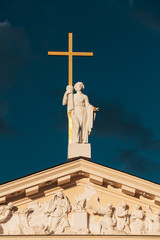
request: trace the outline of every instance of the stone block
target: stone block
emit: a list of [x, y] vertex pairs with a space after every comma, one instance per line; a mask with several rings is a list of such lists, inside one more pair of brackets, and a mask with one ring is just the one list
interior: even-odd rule
[[37, 185], [32, 187], [31, 187], [25, 190], [26, 194], [26, 196], [31, 196], [38, 193], [39, 191], [39, 186]]
[[7, 202], [6, 201], [6, 197], [4, 196], [2, 197], [0, 197], [0, 204]]
[[60, 185], [65, 184], [70, 182], [71, 178], [71, 176], [70, 175], [66, 175], [66, 176], [60, 178], [59, 177], [57, 181], [58, 185]]
[[86, 144], [78, 143], [80, 144], [76, 143], [69, 143], [68, 148], [68, 160], [70, 161], [76, 159], [80, 157], [83, 157], [89, 160], [91, 159], [91, 145], [87, 143]]
[[128, 195], [134, 196], [135, 194], [135, 189], [124, 185], [122, 187], [122, 192]]
[[90, 174], [90, 181], [96, 184], [101, 185], [103, 184], [103, 178], [102, 178], [98, 176], [96, 176], [92, 174]]
[[72, 214], [73, 220], [73, 225], [72, 230], [76, 229], [74, 230], [76, 231], [77, 229], [77, 231], [81, 229], [82, 231], [82, 229], [88, 231], [88, 213], [84, 210], [79, 210], [81, 211], [77, 211], [73, 212], [73, 216]]
[[155, 201], [154, 199], [155, 204], [160, 205], [160, 197], [155, 197]]

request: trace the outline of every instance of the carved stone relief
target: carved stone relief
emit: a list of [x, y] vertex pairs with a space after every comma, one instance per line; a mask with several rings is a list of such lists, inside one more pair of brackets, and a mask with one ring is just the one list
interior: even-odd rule
[[66, 227], [67, 228], [70, 227], [70, 226], [68, 218], [68, 214], [71, 210], [71, 206], [70, 202], [67, 197], [61, 192], [57, 192], [59, 193], [55, 193], [51, 199], [48, 205], [48, 208], [46, 212], [49, 221], [47, 222], [49, 223], [48, 228], [49, 234], [59, 234], [64, 232]]
[[[136, 205], [133, 210], [129, 212], [129, 206], [123, 201], [116, 209], [110, 202], [106, 202], [106, 206], [102, 205], [99, 198], [95, 198], [99, 207], [97, 208], [87, 205], [87, 201], [96, 193], [94, 190], [85, 190], [85, 192], [76, 197], [72, 208], [70, 201], [66, 195], [61, 192], [57, 192], [51, 197], [50, 201], [45, 203], [42, 205], [38, 201], [31, 204], [20, 212], [11, 202], [7, 205], [0, 205], [0, 235], [30, 235], [28, 234], [37, 235], [42, 234], [46, 235], [63, 234], [111, 234], [130, 235], [128, 234], [141, 235], [160, 235], [160, 211], [153, 212], [149, 205], [146, 211], [143, 210], [140, 205]], [[70, 224], [68, 215], [70, 212], [72, 216], [72, 224]], [[95, 222], [96, 215], [99, 215], [99, 221]], [[88, 210], [94, 213], [89, 216]]]
[[147, 225], [146, 223], [148, 233], [153, 234], [160, 235], [160, 210], [157, 210], [155, 213], [155, 215], [152, 211], [151, 207], [149, 206], [148, 205], [147, 218], [146, 216], [147, 223]]
[[136, 205], [134, 210], [131, 212], [130, 221], [130, 225], [131, 233], [134, 234], [139, 234], [137, 235], [141, 234], [139, 235], [143, 234], [142, 235], [146, 233], [145, 224], [145, 214], [143, 210], [141, 209], [140, 205]]
[[99, 198], [96, 198], [97, 202], [98, 203], [100, 208], [98, 209], [91, 206], [88, 207], [93, 210], [95, 215], [97, 215], [101, 216], [101, 219], [99, 223], [99, 234], [113, 234], [114, 232], [114, 227], [116, 223], [115, 214], [114, 215], [114, 210], [111, 203], [107, 203], [106, 207], [102, 206], [100, 202]]
[[85, 193], [83, 194], [79, 194], [79, 196], [75, 196], [74, 204], [72, 210], [73, 208], [72, 217], [72, 224], [71, 233], [82, 234], [87, 234], [89, 233], [88, 222], [88, 214], [86, 210], [86, 206], [87, 200], [85, 194]]
[[116, 226], [117, 230], [126, 232], [128, 234], [130, 233], [129, 222], [128, 206], [127, 205], [125, 202], [122, 202], [116, 209], [116, 214], [115, 212], [116, 216], [117, 223]]

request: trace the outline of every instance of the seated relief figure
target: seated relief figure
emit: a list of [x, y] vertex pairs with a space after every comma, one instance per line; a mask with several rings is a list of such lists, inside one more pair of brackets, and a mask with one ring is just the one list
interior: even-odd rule
[[116, 228], [117, 226], [117, 230], [121, 231], [125, 231], [126, 233], [130, 233], [129, 222], [128, 206], [127, 205], [125, 202], [122, 202], [116, 209], [116, 214], [117, 224]]
[[82, 92], [84, 88], [84, 84], [81, 82], [77, 82], [74, 87], [74, 89], [78, 92], [74, 94], [73, 93], [73, 86], [67, 86], [66, 91], [63, 98], [63, 105], [68, 105], [67, 112], [71, 113], [72, 123], [72, 143], [88, 143], [88, 137], [90, 134], [93, 127], [93, 123], [95, 118], [95, 111], [99, 111], [99, 108], [94, 107], [90, 104], [87, 96], [82, 93]]
[[59, 234], [64, 232], [67, 227], [71, 227], [70, 226], [68, 219], [68, 214], [71, 210], [71, 205], [67, 197], [61, 192], [57, 192], [59, 193], [55, 193], [51, 199], [48, 205], [48, 208], [46, 212], [49, 218], [49, 227], [48, 225], [49, 234]]
[[114, 210], [111, 203], [109, 203], [105, 206], [107, 207], [102, 206], [99, 201], [99, 198], [96, 199], [100, 207], [100, 209], [94, 208], [91, 206], [89, 208], [94, 210], [96, 212], [94, 213], [100, 216], [102, 216], [104, 217], [100, 220], [99, 225], [99, 233], [102, 234], [113, 234], [114, 232], [114, 227], [116, 223], [115, 215], [114, 214]]

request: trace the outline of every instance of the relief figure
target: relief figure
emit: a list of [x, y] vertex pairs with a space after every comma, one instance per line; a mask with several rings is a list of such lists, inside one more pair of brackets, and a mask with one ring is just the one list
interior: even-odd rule
[[129, 234], [130, 233], [129, 224], [129, 220], [128, 207], [126, 203], [124, 202], [122, 202], [116, 209], [116, 215], [117, 223], [116, 228], [117, 226], [117, 230], [122, 231], [124, 231]]
[[100, 203], [99, 198], [97, 198], [97, 201], [100, 207], [100, 209], [95, 208], [91, 206], [89, 208], [94, 210], [96, 212], [93, 214], [96, 214], [100, 216], [102, 216], [102, 217], [99, 223], [99, 233], [102, 234], [112, 234], [114, 231], [114, 226], [116, 225], [116, 221], [114, 213], [114, 210], [111, 203], [107, 203], [106, 207], [102, 206]]
[[70, 225], [68, 219], [68, 214], [71, 210], [71, 205], [67, 197], [61, 192], [59, 192], [54, 194], [49, 202], [47, 211], [46, 212], [47, 215], [49, 219], [49, 224], [48, 231], [49, 229], [49, 234], [59, 234], [64, 232], [65, 230], [65, 228], [70, 227]]

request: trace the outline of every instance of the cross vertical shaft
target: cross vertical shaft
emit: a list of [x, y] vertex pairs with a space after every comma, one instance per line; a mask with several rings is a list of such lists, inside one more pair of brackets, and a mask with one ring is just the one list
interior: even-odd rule
[[[68, 62], [68, 85], [72, 86], [73, 81], [72, 78], [73, 73], [72, 70], [73, 72], [72, 68], [73, 70], [72, 65], [72, 33], [69, 33], [68, 46], [69, 55]], [[71, 112], [69, 112], [68, 115], [68, 121], [69, 137], [69, 143], [73, 142], [72, 141], [72, 121]]]
[[[73, 56], [93, 56], [93, 52], [73, 52], [72, 49], [73, 48], [72, 45], [72, 33], [69, 33], [68, 38], [68, 52], [56, 52], [50, 51], [49, 50], [48, 55], [65, 56], [68, 56], [68, 85], [72, 86], [73, 82], [73, 65], [72, 67]], [[70, 111], [68, 115], [69, 121], [69, 143], [73, 142], [72, 141], [72, 122], [71, 113]]]
[[68, 84], [72, 86], [73, 80], [72, 81], [72, 76], [73, 72], [71, 71], [73, 71], [72, 64], [72, 33], [69, 33], [69, 47], [68, 45], [69, 53], [69, 60], [68, 65], [69, 63], [68, 69], [69, 67], [68, 72]]

